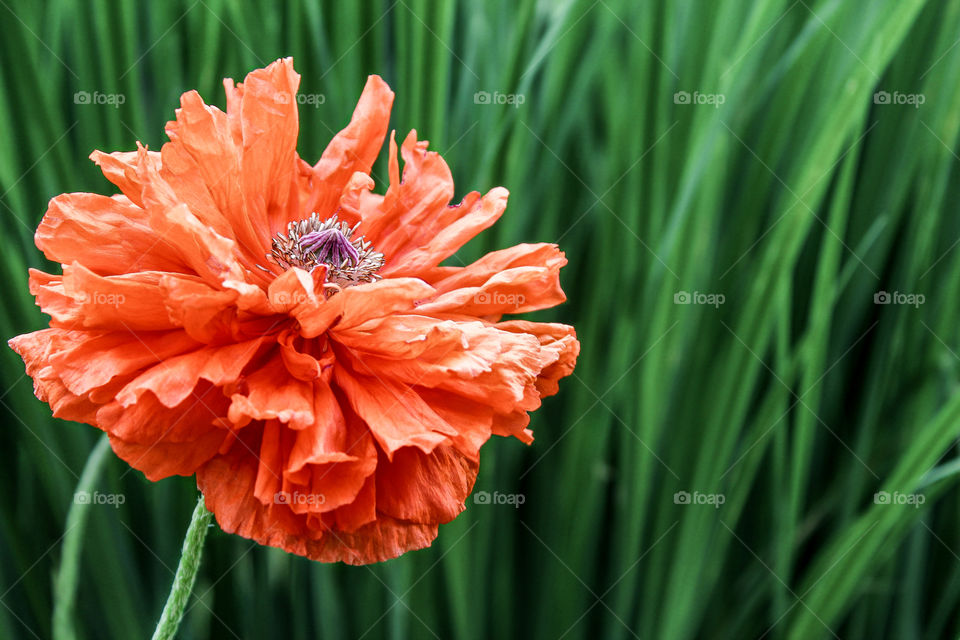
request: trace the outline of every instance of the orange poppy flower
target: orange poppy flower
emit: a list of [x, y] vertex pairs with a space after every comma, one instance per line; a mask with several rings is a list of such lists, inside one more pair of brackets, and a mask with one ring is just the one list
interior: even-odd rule
[[453, 183], [447, 164], [411, 131], [400, 147], [402, 180], [394, 136], [389, 141], [389, 184], [384, 195], [374, 194], [371, 168], [386, 136], [393, 93], [380, 77], [370, 76], [351, 120], [312, 166], [298, 157], [297, 75], [289, 58], [250, 73], [241, 85], [226, 79], [227, 113], [205, 104], [194, 90], [184, 94], [161, 151], [94, 152], [91, 157], [123, 195], [65, 194], [53, 198], [36, 234], [36, 244], [49, 259], [62, 264], [62, 276], [31, 270], [30, 286], [51, 327], [9, 341], [23, 358], [37, 394], [59, 418], [88, 423], [108, 432], [114, 452], [152, 480], [192, 474], [223, 530], [317, 560], [361, 564], [384, 560], [431, 544], [439, 527], [462, 511], [477, 474], [480, 448], [493, 433], [532, 442], [528, 416], [573, 368], [580, 347], [571, 326], [501, 319], [503, 315], [549, 308], [565, 300], [557, 273], [567, 260], [554, 244], [524, 244], [491, 253], [468, 266], [439, 266], [473, 236], [494, 223], [504, 211], [508, 191], [473, 192], [452, 207]]

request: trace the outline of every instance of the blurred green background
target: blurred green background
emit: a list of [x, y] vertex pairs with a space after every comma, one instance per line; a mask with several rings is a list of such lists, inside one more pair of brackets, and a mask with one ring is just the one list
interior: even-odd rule
[[[662, 0], [291, 2], [0, 0], [0, 206], [4, 339], [45, 324], [26, 289], [26, 269], [46, 266], [31, 237], [50, 197], [67, 191], [115, 192], [86, 157], [93, 150], [159, 149], [180, 94], [195, 87], [208, 102], [224, 107], [221, 82], [291, 54], [302, 77], [300, 154], [312, 162], [349, 118], [368, 73], [380, 73], [397, 93], [392, 125], [402, 134], [414, 127], [450, 162], [461, 195], [503, 184], [513, 193], [505, 218], [459, 254], [463, 261], [521, 241], [558, 242], [571, 260], [562, 277], [570, 302], [534, 317], [575, 324], [583, 345], [578, 369], [533, 418], [534, 445], [498, 439], [486, 445], [477, 491], [523, 496], [523, 505], [474, 503], [441, 533], [434, 547], [370, 567], [322, 565], [213, 531], [181, 638], [841, 638], [956, 638], [960, 628], [960, 457], [954, 445], [960, 432], [960, 218], [957, 214], [960, 108], [960, 0]], [[0, 638], [51, 637], [55, 579], [66, 543], [80, 552], [77, 602], [68, 620], [78, 638], [149, 638], [169, 588], [197, 491], [191, 478], [149, 483], [110, 453], [89, 489], [125, 496], [124, 505], [91, 505], [83, 522], [66, 520], [80, 476], [100, 434], [92, 427], [56, 421], [35, 398], [18, 356], [6, 348], [0, 356], [0, 487]]]

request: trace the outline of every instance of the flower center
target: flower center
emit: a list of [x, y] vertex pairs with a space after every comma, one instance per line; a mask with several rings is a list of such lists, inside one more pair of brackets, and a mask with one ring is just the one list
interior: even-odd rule
[[319, 262], [331, 265], [356, 267], [359, 262], [359, 251], [350, 241], [345, 233], [336, 227], [316, 231], [312, 231], [300, 237], [300, 245], [304, 252], [313, 254]]
[[370, 242], [359, 236], [353, 236], [360, 223], [351, 228], [337, 219], [337, 215], [322, 221], [315, 212], [309, 218], [289, 223], [286, 235], [278, 233], [272, 242], [270, 258], [284, 269], [299, 267], [310, 272], [322, 265], [327, 267], [327, 295], [331, 295], [341, 288], [378, 280], [377, 271], [384, 265], [384, 256], [373, 248]]

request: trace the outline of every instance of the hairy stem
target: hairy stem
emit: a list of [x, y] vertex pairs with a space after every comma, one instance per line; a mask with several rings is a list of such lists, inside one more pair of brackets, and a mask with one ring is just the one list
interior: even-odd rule
[[180, 561], [169, 596], [153, 636], [153, 640], [171, 640], [175, 636], [185, 611], [185, 607], [191, 593], [201, 561], [203, 545], [212, 514], [206, 509], [202, 495], [194, 511], [184, 542]]

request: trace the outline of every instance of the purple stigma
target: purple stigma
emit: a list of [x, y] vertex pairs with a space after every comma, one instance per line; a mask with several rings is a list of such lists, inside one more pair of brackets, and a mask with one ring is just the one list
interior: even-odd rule
[[306, 253], [313, 253], [318, 261], [338, 267], [348, 260], [354, 268], [359, 264], [360, 256], [357, 249], [340, 229], [334, 227], [316, 231], [312, 231], [303, 235], [299, 241], [301, 249]]

